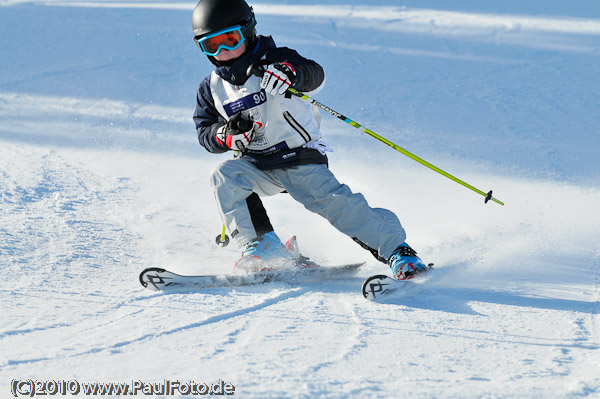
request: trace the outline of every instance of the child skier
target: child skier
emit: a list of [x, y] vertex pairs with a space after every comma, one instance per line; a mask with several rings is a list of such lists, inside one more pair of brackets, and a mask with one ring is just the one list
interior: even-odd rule
[[[234, 150], [237, 156], [220, 164], [212, 173], [212, 184], [221, 216], [232, 237], [244, 250], [236, 268], [254, 271], [279, 263], [282, 259], [289, 264], [291, 255], [274, 231], [259, 196], [268, 196], [286, 192], [308, 209], [324, 217], [336, 228], [350, 237], [381, 261], [388, 264], [397, 279], [408, 279], [424, 270], [425, 266], [405, 240], [405, 232], [397, 217], [388, 210], [370, 207], [363, 196], [338, 181], [328, 168], [327, 151], [331, 151], [321, 138], [318, 111], [309, 103], [287, 93], [288, 86], [310, 95], [320, 91], [326, 79], [322, 66], [285, 47], [277, 47], [270, 36], [257, 36], [255, 15], [245, 0], [201, 0], [193, 11], [193, 30], [195, 43], [215, 66], [215, 70], [200, 83], [194, 119], [200, 144], [213, 154]], [[248, 74], [249, 67], [260, 61], [265, 64], [261, 78]]]

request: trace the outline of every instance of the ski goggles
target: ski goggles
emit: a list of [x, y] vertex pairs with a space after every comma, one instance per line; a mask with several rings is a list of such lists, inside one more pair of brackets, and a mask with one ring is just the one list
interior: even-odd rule
[[222, 49], [230, 50], [234, 50], [240, 46], [245, 40], [241, 26], [237, 25], [232, 27], [221, 30], [196, 40], [197, 44], [204, 54], [211, 56], [217, 56]]

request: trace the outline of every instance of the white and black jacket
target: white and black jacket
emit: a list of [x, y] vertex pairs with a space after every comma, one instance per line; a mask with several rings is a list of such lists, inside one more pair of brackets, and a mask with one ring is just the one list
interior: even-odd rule
[[197, 95], [197, 102], [194, 117], [199, 141], [209, 152], [220, 153], [227, 151], [215, 138], [215, 131], [238, 112], [244, 112], [261, 126], [255, 131], [254, 139], [242, 156], [261, 169], [266, 170], [311, 163], [327, 164], [327, 157], [316, 150], [305, 146], [321, 138], [319, 126], [320, 120], [317, 108], [308, 102], [295, 96], [283, 95], [270, 95], [260, 88], [260, 78], [245, 75], [249, 65], [265, 58], [273, 62], [287, 62], [296, 70], [296, 80], [292, 87], [309, 95], [321, 90], [325, 80], [323, 68], [315, 62], [299, 55], [295, 50], [284, 47], [277, 47], [271, 37], [259, 36], [253, 46], [230, 65], [219, 66], [201, 82]]

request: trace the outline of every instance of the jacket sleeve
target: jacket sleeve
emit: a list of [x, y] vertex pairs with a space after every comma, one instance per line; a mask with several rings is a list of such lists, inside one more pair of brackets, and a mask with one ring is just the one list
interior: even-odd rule
[[219, 114], [214, 105], [214, 101], [210, 91], [210, 75], [201, 82], [197, 94], [196, 103], [196, 107], [193, 118], [197, 130], [197, 134], [199, 142], [206, 150], [212, 153], [222, 153], [227, 151], [227, 148], [218, 143], [215, 135], [218, 128], [226, 124], [226, 120]]
[[325, 80], [325, 74], [324, 70], [319, 64], [314, 61], [301, 56], [297, 51], [286, 47], [279, 47], [268, 51], [266, 58], [278, 62], [287, 62], [292, 65], [296, 72], [296, 80], [292, 86], [293, 88], [302, 92], [311, 92], [321, 88]]

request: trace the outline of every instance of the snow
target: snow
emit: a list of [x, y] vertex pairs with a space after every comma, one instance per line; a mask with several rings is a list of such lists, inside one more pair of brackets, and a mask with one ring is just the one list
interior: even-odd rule
[[0, 247], [2, 315], [0, 319], [0, 393], [8, 398], [12, 379], [75, 380], [82, 382], [160, 382], [164, 379], [213, 383], [223, 380], [235, 385], [235, 395], [244, 398], [551, 398], [600, 397], [600, 214], [597, 209], [600, 198], [600, 5], [594, 0], [573, 2], [501, 1], [288, 0], [277, 3], [254, 1], [259, 31], [321, 63], [327, 72], [327, 86], [315, 98], [404, 148], [506, 203], [502, 207], [426, 168], [333, 117], [322, 112], [323, 134], [336, 151], [330, 155], [331, 170], [354, 190], [362, 192], [372, 205], [396, 211], [408, 233], [408, 241], [425, 261], [437, 264], [433, 278], [382, 304], [368, 303], [358, 293], [363, 278], [388, 270], [329, 224], [283, 195], [263, 201], [280, 237], [298, 236], [301, 251], [317, 261], [331, 265], [364, 261], [368, 263], [354, 278], [311, 284], [278, 284], [183, 294], [162, 294], [143, 289], [136, 279], [144, 267], [165, 267], [179, 273], [228, 273], [240, 252], [234, 248], [219, 249], [213, 242], [221, 227], [208, 180], [211, 169], [230, 155], [211, 155], [198, 145], [192, 120], [196, 87], [212, 67], [191, 40], [191, 2], [130, 1], [124, 2], [2, 0], [0, 6]]

